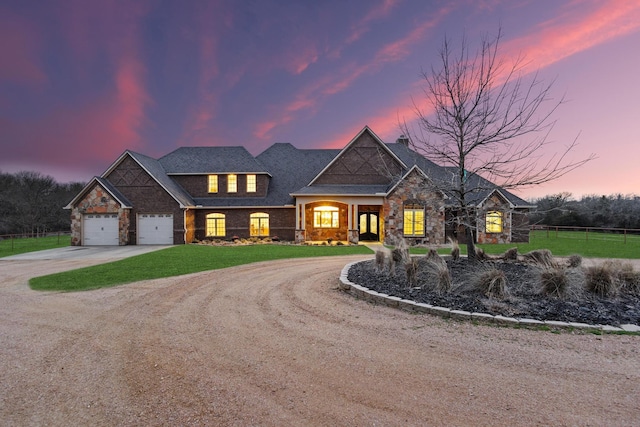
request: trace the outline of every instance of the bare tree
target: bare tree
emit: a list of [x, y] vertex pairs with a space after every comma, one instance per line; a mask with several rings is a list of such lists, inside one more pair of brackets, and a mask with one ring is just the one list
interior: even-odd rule
[[477, 51], [472, 52], [467, 39], [463, 38], [458, 52], [452, 48], [450, 40], [445, 38], [439, 53], [439, 65], [422, 74], [426, 82], [425, 96], [431, 108], [424, 111], [416, 105], [417, 131], [403, 124], [404, 132], [410, 136], [412, 148], [434, 162], [449, 167], [450, 177], [438, 184], [454, 199], [458, 213], [457, 219], [464, 228], [469, 256], [473, 259], [475, 252], [473, 233], [475, 225], [474, 192], [486, 191], [494, 183], [506, 189], [537, 185], [556, 179], [594, 158], [593, 154], [584, 160], [572, 161], [567, 157], [576, 145], [576, 138], [562, 150], [546, 160], [543, 155], [550, 143], [548, 135], [555, 122], [550, 118], [565, 99], [554, 100], [551, 96], [552, 83], [544, 84], [536, 73], [527, 80], [523, 77], [524, 59], [520, 56], [510, 65], [498, 55], [502, 35], [500, 30], [495, 38], [483, 37]]

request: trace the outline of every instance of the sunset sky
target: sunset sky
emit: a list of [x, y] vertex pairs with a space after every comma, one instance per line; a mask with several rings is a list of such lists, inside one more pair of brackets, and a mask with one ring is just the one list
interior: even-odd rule
[[343, 148], [366, 124], [386, 142], [394, 142], [400, 133], [398, 120], [415, 120], [414, 104], [425, 106], [423, 72], [438, 64], [438, 50], [445, 36], [458, 40], [464, 34], [472, 45], [484, 34], [495, 35], [500, 27], [503, 34], [501, 53], [506, 62], [524, 54], [528, 73], [537, 72], [546, 83], [554, 80], [553, 97], [567, 100], [553, 116], [557, 122], [550, 136], [550, 152], [561, 151], [577, 137], [579, 144], [570, 157], [575, 160], [595, 154], [598, 158], [559, 180], [517, 192], [523, 198], [533, 198], [562, 191], [572, 192], [575, 197], [586, 194], [640, 193], [640, 0], [536, 0], [506, 1], [352, 0], [90, 1], [0, 0], [0, 171], [36, 170], [61, 182], [84, 181], [102, 173], [126, 148], [157, 158], [181, 146], [209, 146], [242, 145], [255, 155], [275, 142], [289, 142], [300, 148]]

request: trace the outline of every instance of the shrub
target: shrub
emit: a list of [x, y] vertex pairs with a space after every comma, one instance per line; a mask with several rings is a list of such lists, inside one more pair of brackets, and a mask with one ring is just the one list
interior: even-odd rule
[[640, 289], [640, 273], [636, 272], [632, 264], [627, 262], [623, 262], [618, 260], [608, 260], [603, 263], [603, 266], [609, 269], [613, 277], [618, 283], [620, 291], [631, 293], [637, 293]]
[[504, 254], [502, 258], [505, 260], [509, 260], [516, 261], [518, 258], [518, 249], [519, 248], [515, 247], [507, 250]]
[[386, 253], [383, 251], [376, 251], [375, 256], [375, 261], [376, 269], [379, 271], [383, 271], [385, 267], [386, 263]]
[[522, 256], [527, 261], [540, 266], [547, 268], [554, 268], [558, 265], [553, 258], [552, 254], [549, 250], [545, 249], [539, 250], [534, 250]]
[[431, 248], [426, 254], [426, 259], [429, 260], [435, 259], [439, 259], [440, 257], [436, 249]]
[[602, 297], [607, 297], [615, 295], [618, 290], [617, 281], [612, 273], [611, 266], [603, 264], [604, 265], [588, 267], [586, 271], [586, 287], [588, 291]]
[[396, 246], [392, 251], [392, 258], [395, 263], [403, 263], [410, 259], [408, 246], [403, 238]]
[[568, 282], [567, 274], [565, 269], [560, 267], [545, 268], [541, 273], [541, 289], [542, 293], [548, 296], [563, 297], [567, 294]]
[[410, 259], [404, 263], [405, 272], [406, 272], [407, 281], [410, 285], [415, 286], [417, 282], [418, 261], [414, 259]]
[[486, 296], [490, 298], [502, 299], [506, 294], [506, 276], [504, 272], [496, 268], [492, 268], [483, 272], [479, 275], [475, 284], [478, 291], [483, 293]]
[[490, 259], [490, 258], [483, 249], [479, 247], [475, 247], [476, 259], [480, 261], [485, 261]]
[[460, 248], [457, 240], [451, 239], [453, 238], [448, 238], [448, 240], [452, 246], [451, 252], [451, 256], [454, 261], [459, 259], [460, 255]]
[[435, 279], [434, 283], [434, 287], [436, 291], [441, 292], [446, 292], [451, 289], [452, 281], [450, 272], [446, 263], [443, 259], [439, 257], [436, 259], [428, 260], [426, 263], [426, 269], [429, 274]]
[[582, 256], [577, 254], [573, 254], [575, 255], [570, 255], [567, 260], [567, 264], [569, 268], [577, 268], [581, 266], [582, 264]]

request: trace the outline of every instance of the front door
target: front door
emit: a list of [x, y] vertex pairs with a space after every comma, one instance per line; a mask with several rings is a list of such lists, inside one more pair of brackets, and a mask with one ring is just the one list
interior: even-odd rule
[[379, 241], [379, 212], [359, 212], [359, 241]]

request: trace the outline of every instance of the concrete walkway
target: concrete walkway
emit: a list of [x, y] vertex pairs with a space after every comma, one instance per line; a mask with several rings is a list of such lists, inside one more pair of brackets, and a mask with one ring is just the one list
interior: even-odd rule
[[172, 246], [158, 245], [131, 245], [127, 246], [71, 246], [46, 250], [31, 252], [0, 258], [0, 261], [48, 260], [76, 260], [80, 259], [93, 260], [98, 260], [103, 259], [107, 260], [121, 259], [130, 257], [167, 248]]

